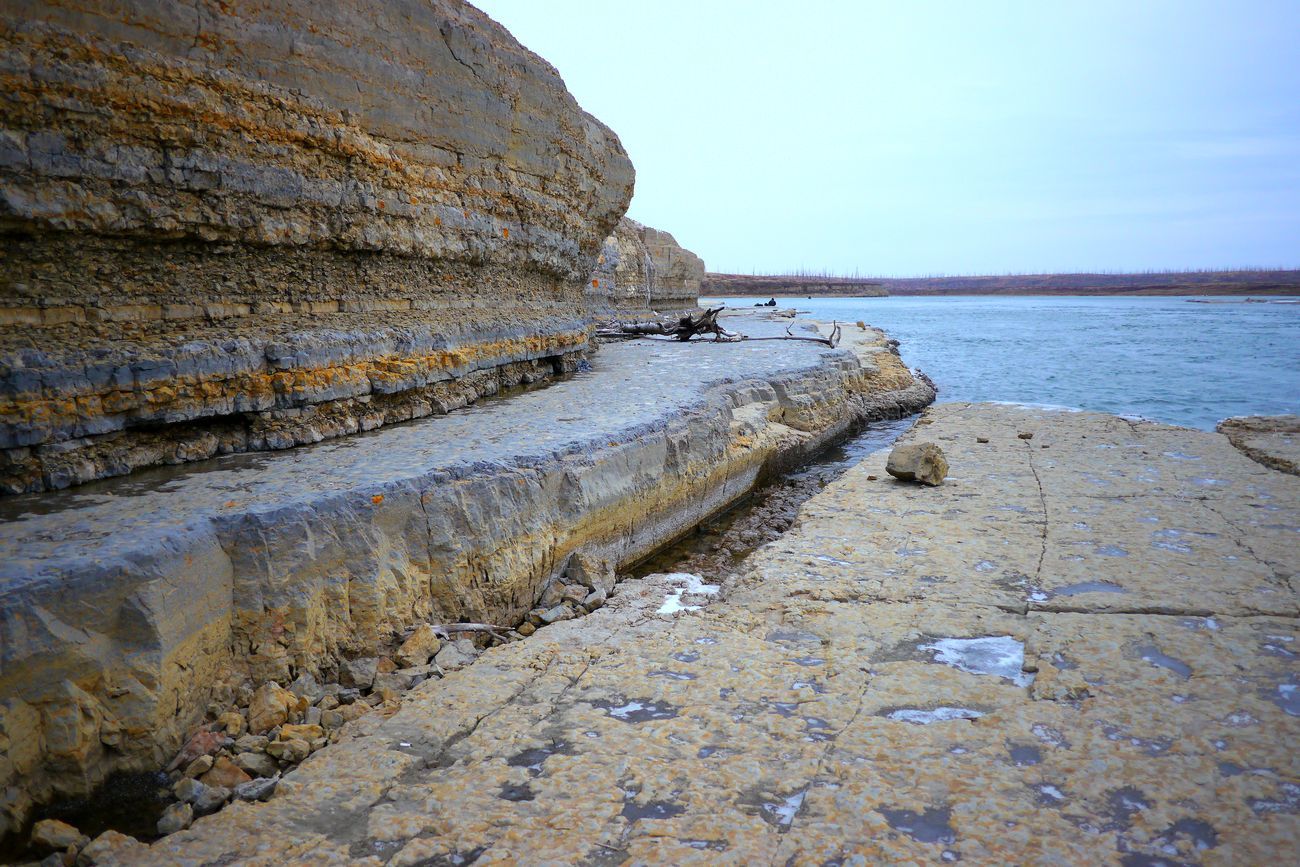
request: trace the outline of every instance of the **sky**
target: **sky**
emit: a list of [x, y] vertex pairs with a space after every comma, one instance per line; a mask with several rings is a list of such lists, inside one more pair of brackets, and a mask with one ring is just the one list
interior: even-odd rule
[[705, 260], [710, 271], [784, 273], [802, 270], [881, 276], [1242, 267], [1300, 267], [1300, 0], [1023, 0], [889, 0], [806, 0], [802, 3], [728, 0], [475, 0], [477, 5], [556, 67], [582, 106], [617, 132], [638, 171], [629, 217], [667, 231]]

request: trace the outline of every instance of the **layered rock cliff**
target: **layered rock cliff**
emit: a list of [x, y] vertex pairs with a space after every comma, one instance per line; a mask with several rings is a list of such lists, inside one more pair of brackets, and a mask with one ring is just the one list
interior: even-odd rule
[[0, 490], [43, 491], [151, 465], [308, 442], [456, 407], [485, 393], [564, 370], [589, 347], [589, 274], [632, 194], [633, 169], [615, 134], [580, 109], [555, 70], [475, 8], [454, 0], [388, 2], [205, 0], [188, 5], [142, 0], [90, 4], [37, 0], [0, 11], [0, 52], [5, 59], [0, 110]]
[[672, 235], [624, 217], [605, 243], [591, 282], [592, 293], [607, 301], [616, 312], [621, 314], [643, 312], [677, 312], [696, 307], [705, 270], [704, 262], [699, 256], [680, 246]]

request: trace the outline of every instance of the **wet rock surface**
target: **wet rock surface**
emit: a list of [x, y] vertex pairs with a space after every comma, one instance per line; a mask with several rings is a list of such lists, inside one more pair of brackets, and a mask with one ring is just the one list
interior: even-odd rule
[[[890, 863], [964, 860], [979, 863], [1277, 863], [1296, 849], [1300, 784], [1291, 746], [1300, 734], [1295, 647], [1300, 600], [1293, 587], [1300, 481], [1245, 459], [1221, 436], [1092, 414], [1054, 413], [1004, 406], [953, 404], [932, 408], [918, 434], [944, 445], [952, 475], [943, 487], [923, 488], [883, 478], [884, 452], [875, 455], [804, 504], [796, 528], [752, 555], [748, 569], [718, 589], [692, 575], [655, 575], [621, 583], [603, 609], [544, 627], [525, 640], [487, 650], [472, 666], [416, 687], [390, 718], [367, 717], [284, 778], [266, 803], [239, 802], [117, 863], [507, 863], [542, 858], [568, 863]], [[1042, 593], [1089, 580], [1122, 586], [1125, 592]], [[1032, 426], [1032, 443], [1015, 437]]]
[[[222, 737], [265, 736], [288, 721], [334, 727], [355, 718], [363, 688], [384, 699], [427, 675], [408, 663], [426, 651], [466, 662], [473, 653], [451, 641], [409, 647], [410, 658], [395, 659], [410, 625], [471, 621], [519, 627], [520, 634], [597, 609], [612, 586], [613, 568], [629, 565], [746, 494], [762, 474], [803, 459], [866, 418], [905, 414], [933, 400], [933, 389], [907, 371], [880, 331], [853, 331], [837, 351], [804, 342], [666, 344], [647, 341], [603, 347], [587, 374], [503, 401], [288, 453], [224, 458], [182, 471], [153, 471], [68, 492], [10, 498], [0, 505], [0, 590], [3, 604], [0, 685], [9, 699], [1, 714], [15, 798], [4, 805], [18, 827], [34, 804], [87, 790], [116, 769], [153, 770], [166, 766], [200, 723], [222, 719]], [[728, 326], [755, 335], [784, 333], [786, 323], [744, 316]], [[198, 744], [179, 771], [212, 751], [211, 744]], [[336, 696], [317, 696], [327, 682], [343, 687]], [[225, 789], [242, 783], [223, 765]], [[301, 751], [296, 745], [275, 748], [289, 757]]]

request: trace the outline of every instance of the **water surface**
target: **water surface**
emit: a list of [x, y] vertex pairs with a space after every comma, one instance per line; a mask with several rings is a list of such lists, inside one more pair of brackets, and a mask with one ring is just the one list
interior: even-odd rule
[[[958, 297], [818, 298], [777, 298], [781, 306], [796, 306], [819, 319], [869, 323], [900, 339], [903, 358], [935, 379], [942, 401], [998, 401], [1065, 406], [1147, 418], [1209, 430], [1222, 418], [1239, 415], [1300, 413], [1300, 303], [1249, 303], [1234, 299], [1214, 299], [1214, 303], [1194, 303], [1182, 297]], [[728, 307], [751, 307], [757, 298], [729, 298]]]

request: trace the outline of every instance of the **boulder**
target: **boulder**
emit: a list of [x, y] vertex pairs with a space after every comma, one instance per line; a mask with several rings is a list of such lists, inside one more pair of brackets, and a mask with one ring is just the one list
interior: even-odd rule
[[473, 662], [477, 657], [478, 651], [470, 639], [460, 638], [444, 646], [435, 657], [435, 663], [444, 670], [452, 670], [461, 668]]
[[261, 734], [287, 721], [292, 711], [297, 709], [300, 698], [273, 681], [265, 684], [254, 693], [248, 710], [248, 728], [252, 734]]
[[126, 864], [135, 863], [148, 853], [147, 846], [131, 836], [112, 830], [108, 830], [99, 835], [80, 852], [76, 862], [79, 867], [90, 867], [97, 864]]
[[426, 664], [441, 649], [442, 641], [435, 633], [431, 625], [426, 623], [421, 623], [403, 643], [396, 653], [397, 660], [405, 667], [414, 667]]
[[227, 789], [232, 789], [240, 783], [248, 781], [251, 777], [237, 766], [231, 759], [221, 755], [216, 761], [212, 769], [199, 779], [207, 786], [215, 786]]
[[891, 452], [888, 458], [886, 470], [889, 474], [903, 481], [911, 481], [933, 486], [941, 485], [950, 468], [942, 451], [934, 442], [923, 442], [896, 446]]
[[370, 689], [377, 673], [379, 660], [373, 656], [342, 661], [340, 668], [341, 681], [344, 685], [360, 689]]
[[30, 836], [30, 842], [33, 848], [43, 851], [65, 851], [71, 847], [79, 849], [89, 843], [90, 839], [73, 826], [55, 819], [45, 819], [35, 823]]
[[245, 752], [235, 756], [233, 760], [237, 766], [251, 776], [256, 777], [264, 777], [273, 776], [278, 770], [278, 765], [274, 758], [264, 752]]

